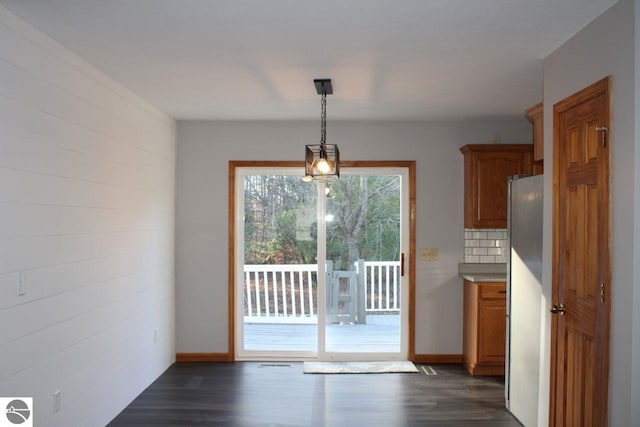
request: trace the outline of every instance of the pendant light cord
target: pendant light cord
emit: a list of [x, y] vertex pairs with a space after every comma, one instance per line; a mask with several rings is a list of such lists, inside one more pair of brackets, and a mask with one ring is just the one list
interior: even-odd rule
[[321, 140], [320, 142], [323, 147], [326, 143], [326, 92], [323, 92], [321, 98]]

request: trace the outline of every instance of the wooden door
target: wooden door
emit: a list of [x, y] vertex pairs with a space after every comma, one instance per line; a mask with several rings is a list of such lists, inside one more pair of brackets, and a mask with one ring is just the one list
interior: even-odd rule
[[554, 105], [554, 198], [553, 241], [553, 304], [559, 307], [552, 319], [550, 426], [607, 426], [607, 412], [609, 359], [610, 282], [609, 163], [610, 159], [609, 120], [609, 106], [610, 78], [606, 78]]

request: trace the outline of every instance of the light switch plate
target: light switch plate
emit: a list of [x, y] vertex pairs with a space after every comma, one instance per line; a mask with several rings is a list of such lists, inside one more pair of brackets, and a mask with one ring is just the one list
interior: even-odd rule
[[420, 259], [424, 261], [434, 261], [438, 259], [438, 249], [436, 248], [421, 248], [420, 251]]

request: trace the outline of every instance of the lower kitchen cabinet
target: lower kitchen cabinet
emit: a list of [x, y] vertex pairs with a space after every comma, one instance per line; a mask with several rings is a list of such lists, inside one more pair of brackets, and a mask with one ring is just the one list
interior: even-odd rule
[[463, 338], [463, 360], [465, 368], [473, 375], [504, 375], [505, 369], [506, 325], [506, 282], [472, 282], [464, 279]]

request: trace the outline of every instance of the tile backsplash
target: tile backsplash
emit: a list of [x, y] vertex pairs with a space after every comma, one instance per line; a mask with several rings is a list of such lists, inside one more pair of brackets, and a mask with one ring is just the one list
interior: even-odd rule
[[465, 236], [464, 259], [464, 263], [506, 263], [508, 259], [508, 238], [506, 229], [465, 229]]

